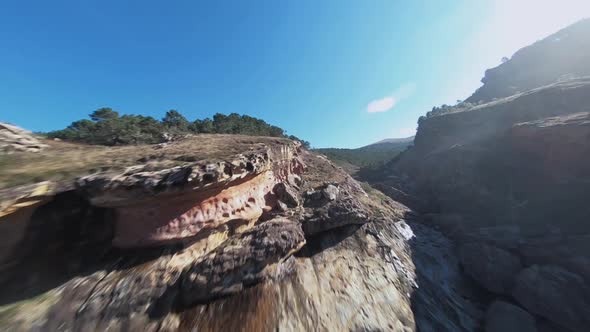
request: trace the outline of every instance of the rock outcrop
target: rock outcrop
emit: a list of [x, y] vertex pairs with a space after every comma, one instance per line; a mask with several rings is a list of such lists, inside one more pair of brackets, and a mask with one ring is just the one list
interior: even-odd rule
[[285, 258], [302, 248], [305, 243], [305, 238], [300, 224], [287, 219], [275, 218], [259, 225], [235, 238], [229, 239], [227, 243], [221, 244], [218, 248], [207, 254], [196, 262], [184, 273], [180, 289], [184, 303], [188, 305], [195, 303], [206, 303], [212, 299], [237, 293], [251, 285], [257, 284], [269, 274], [269, 267], [278, 263]]
[[5, 123], [0, 123], [0, 153], [25, 152], [38, 152], [45, 148], [47, 145], [43, 144], [31, 133], [21, 128]]
[[[455, 246], [439, 232], [415, 224], [421, 217], [375, 190], [365, 191], [355, 180], [324, 158], [302, 149], [298, 143], [284, 139], [208, 135], [191, 137], [162, 146], [116, 147], [107, 150], [55, 143], [54, 148], [67, 154], [79, 149], [113, 161], [110, 167], [95, 167], [92, 174], [66, 169], [63, 177], [39, 183], [8, 187], [2, 190], [0, 227], [4, 227], [1, 284], [0, 325], [3, 330], [109, 330], [113, 331], [240, 330], [310, 330], [471, 331], [481, 324], [481, 306], [468, 300], [468, 283], [460, 273], [458, 260], [450, 260]], [[58, 161], [48, 154], [42, 162], [53, 168]], [[25, 169], [30, 179], [36, 179], [35, 169]]]

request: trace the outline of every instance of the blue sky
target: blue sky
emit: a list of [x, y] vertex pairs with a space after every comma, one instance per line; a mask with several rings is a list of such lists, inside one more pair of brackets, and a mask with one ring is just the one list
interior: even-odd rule
[[590, 14], [590, 5], [584, 0], [512, 0], [352, 1], [339, 0], [263, 1], [51, 1], [3, 0], [0, 4], [0, 119], [36, 131], [59, 129], [101, 107], [108, 106], [122, 113], [150, 115], [160, 119], [168, 109], [177, 109], [190, 119], [209, 117], [218, 112], [247, 114], [261, 118], [311, 142], [314, 147], [359, 147], [385, 138], [412, 136], [418, 118], [435, 106], [465, 98], [477, 88], [485, 69], [498, 65], [502, 57], [511, 55], [518, 49]]

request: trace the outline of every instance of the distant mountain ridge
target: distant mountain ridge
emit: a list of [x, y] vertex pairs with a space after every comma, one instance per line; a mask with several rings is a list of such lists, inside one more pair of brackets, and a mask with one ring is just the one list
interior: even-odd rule
[[367, 167], [378, 167], [388, 162], [402, 152], [413, 143], [414, 136], [405, 138], [395, 138], [385, 139], [356, 149], [338, 148], [327, 148], [315, 149], [315, 151], [324, 154], [331, 160], [342, 167], [347, 171], [352, 174], [356, 173], [360, 168]]
[[[411, 137], [399, 138], [390, 138], [384, 139], [380, 141], [370, 144], [366, 146], [365, 147], [380, 144], [384, 144], [389, 143], [400, 144], [409, 143], [413, 142], [415, 136], [409, 136]], [[365, 148], [364, 147], [360, 147], [363, 148]]]

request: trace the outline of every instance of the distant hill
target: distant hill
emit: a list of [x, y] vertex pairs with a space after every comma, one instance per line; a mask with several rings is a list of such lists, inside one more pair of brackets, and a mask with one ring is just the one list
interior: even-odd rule
[[397, 144], [404, 144], [413, 142], [414, 136], [410, 136], [412, 137], [400, 138], [394, 138], [384, 139], [375, 143], [368, 145], [369, 146], [380, 144], [388, 143]]
[[512, 57], [497, 67], [487, 70], [482, 81], [484, 85], [465, 101], [469, 103], [487, 102], [497, 98], [502, 98], [555, 82], [590, 75], [590, 59], [587, 55], [590, 51], [590, 18], [582, 20], [516, 52]]
[[342, 167], [350, 173], [356, 173], [360, 168], [367, 167], [375, 167], [383, 165], [395, 157], [413, 143], [414, 136], [406, 138], [398, 138], [386, 139], [357, 149], [335, 148], [327, 148], [315, 149], [315, 151], [325, 155], [331, 160]]

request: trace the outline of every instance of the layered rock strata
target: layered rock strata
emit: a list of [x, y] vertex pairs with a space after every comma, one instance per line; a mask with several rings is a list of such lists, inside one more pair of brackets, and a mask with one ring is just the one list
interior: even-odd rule
[[[296, 142], [249, 138], [252, 150], [244, 143], [245, 152], [216, 159], [214, 151], [206, 150], [208, 160], [192, 154], [187, 141], [174, 142], [163, 148], [176, 160], [193, 160], [169, 167], [166, 160], [81, 176], [68, 182], [50, 183], [41, 194], [39, 184], [6, 189], [2, 207], [1, 225], [19, 226], [22, 234], [7, 242], [3, 267], [0, 324], [3, 330], [110, 330], [114, 331], [239, 330], [306, 330], [471, 331], [482, 323], [481, 307], [465, 299], [464, 284], [457, 260], [448, 261], [454, 246], [441, 234], [414, 223], [421, 218], [406, 207], [371, 189], [367, 192], [352, 178], [324, 158], [304, 150]], [[224, 147], [215, 140], [231, 141], [231, 137], [206, 136], [210, 145]], [[146, 147], [146, 153], [160, 148]]]

